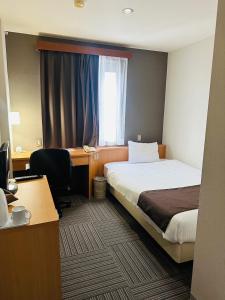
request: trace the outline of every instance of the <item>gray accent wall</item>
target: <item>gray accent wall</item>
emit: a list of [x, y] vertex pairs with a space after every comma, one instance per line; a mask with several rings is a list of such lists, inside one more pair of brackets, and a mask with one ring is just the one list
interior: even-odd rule
[[[155, 141], [162, 142], [162, 135], [164, 108], [167, 65], [167, 53], [133, 49], [128, 50], [132, 52], [133, 56], [128, 65], [127, 94], [125, 136], [125, 141], [137, 139], [137, 134], [141, 134], [143, 142]], [[40, 61], [39, 53], [35, 49], [36, 43], [39, 37], [35, 36], [16, 33], [9, 33], [6, 39], [11, 101], [12, 110], [21, 112], [21, 125], [13, 128], [14, 148], [20, 144], [26, 150], [32, 150], [37, 147], [36, 143], [42, 136], [41, 106], [40, 87], [40, 73], [39, 69]], [[82, 41], [81, 44], [97, 45], [93, 43], [86, 43]], [[121, 49], [120, 47], [104, 45], [106, 47], [113, 47]], [[55, 38], [45, 38], [48, 40], [55, 40]]]
[[165, 93], [167, 66], [167, 53], [149, 51], [139, 50], [132, 50], [133, 56], [129, 63], [128, 67], [127, 90], [126, 122], [125, 133], [125, 140], [136, 140], [139, 133], [142, 135], [142, 140], [145, 142], [150, 142], [155, 141], [162, 142], [163, 119], [164, 113]]

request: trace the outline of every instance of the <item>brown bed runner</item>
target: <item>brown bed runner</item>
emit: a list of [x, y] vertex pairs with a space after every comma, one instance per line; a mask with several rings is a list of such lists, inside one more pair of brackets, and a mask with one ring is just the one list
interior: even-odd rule
[[150, 191], [146, 191], [141, 193], [138, 201], [138, 205], [155, 223], [161, 230], [165, 232], [168, 225], [173, 216], [179, 213], [184, 212], [190, 210], [197, 209], [199, 206], [199, 199], [200, 185], [196, 186], [193, 186], [181, 188], [170, 189]]

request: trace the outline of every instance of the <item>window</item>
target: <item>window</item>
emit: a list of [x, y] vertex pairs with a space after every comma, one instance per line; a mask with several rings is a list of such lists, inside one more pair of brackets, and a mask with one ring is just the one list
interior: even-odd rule
[[99, 146], [110, 145], [124, 145], [125, 120], [126, 96], [127, 74], [127, 70], [128, 60], [125, 58], [118, 58], [112, 57], [100, 56], [99, 59]]

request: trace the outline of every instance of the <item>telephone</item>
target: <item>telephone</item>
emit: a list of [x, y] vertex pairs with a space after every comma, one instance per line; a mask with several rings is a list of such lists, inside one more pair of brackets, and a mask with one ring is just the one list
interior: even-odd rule
[[94, 147], [90, 147], [86, 145], [83, 146], [84, 151], [88, 153], [92, 152], [96, 152], [96, 148]]

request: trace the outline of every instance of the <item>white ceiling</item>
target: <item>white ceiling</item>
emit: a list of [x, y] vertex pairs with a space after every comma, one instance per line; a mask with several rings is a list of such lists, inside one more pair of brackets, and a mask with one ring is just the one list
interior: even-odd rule
[[[9, 31], [33, 34], [54, 34], [69, 37], [86, 39], [119, 44], [126, 46], [137, 48], [154, 50], [169, 51], [179, 48], [203, 39], [214, 34], [217, 4], [217, 0], [87, 0], [87, 6], [83, 9], [74, 8], [74, 0], [0, 0], [0, 14], [5, 30]], [[124, 7], [132, 7], [136, 12], [132, 15], [126, 16], [120, 12]]]

